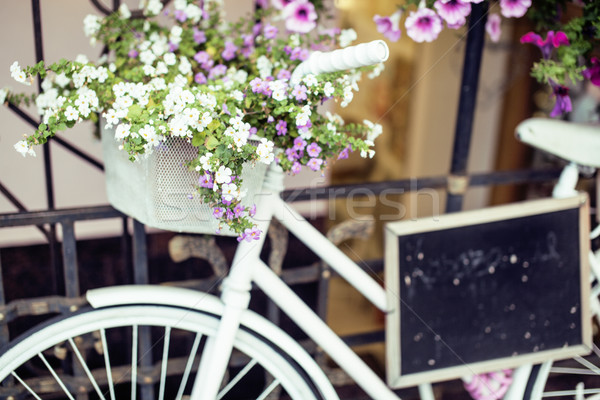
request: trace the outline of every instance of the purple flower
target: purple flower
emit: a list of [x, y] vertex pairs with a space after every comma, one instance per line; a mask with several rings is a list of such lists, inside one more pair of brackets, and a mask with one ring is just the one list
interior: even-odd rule
[[249, 212], [249, 216], [253, 218], [256, 213], [256, 204], [253, 204], [251, 208], [250, 206]]
[[590, 82], [596, 86], [600, 86], [600, 60], [596, 57], [592, 57], [590, 61], [591, 62], [591, 66], [584, 70], [582, 73], [585, 78], [590, 80]]
[[437, 10], [439, 15], [442, 19], [446, 21], [449, 26], [456, 27], [464, 25], [466, 21], [466, 17], [470, 14], [471, 10], [471, 4], [467, 2], [459, 0], [437, 0], [434, 4], [434, 6]]
[[312, 142], [307, 148], [307, 152], [310, 157], [318, 157], [322, 149], [320, 148], [316, 142]]
[[297, 150], [293, 148], [289, 148], [285, 150], [285, 153], [289, 161], [293, 161], [298, 159], [302, 157], [301, 156], [303, 155], [299, 154], [298, 150]]
[[226, 209], [226, 216], [227, 220], [233, 220], [235, 217], [234, 213], [233, 213], [230, 208]]
[[238, 48], [236, 47], [234, 43], [230, 41], [226, 41], [225, 43], [225, 47], [221, 54], [224, 60], [229, 61], [235, 58], [235, 54]]
[[195, 27], [193, 27], [193, 37], [194, 41], [198, 44], [202, 44], [202, 43], [206, 42], [206, 37], [205, 32], [200, 30]]
[[307, 163], [306, 165], [312, 170], [314, 171], [318, 171], [323, 163], [323, 160], [318, 158], [311, 158]]
[[207, 79], [205, 75], [201, 72], [198, 72], [194, 77], [194, 81], [198, 84], [205, 84], [207, 83]]
[[139, 54], [137, 50], [133, 49], [131, 49], [128, 53], [128, 57], [132, 58], [136, 58], [138, 55]]
[[273, 39], [277, 36], [278, 30], [276, 27], [270, 24], [268, 24], [264, 27], [263, 31], [264, 37], [267, 39]]
[[272, 115], [269, 115], [267, 118], [267, 123], [270, 124], [274, 122], [274, 119]]
[[234, 210], [233, 210], [235, 218], [240, 218], [245, 210], [245, 207], [240, 203], [238, 203], [234, 208]]
[[301, 33], [307, 33], [316, 27], [317, 14], [315, 10], [314, 5], [307, 0], [296, 0], [286, 5], [283, 11], [286, 27], [289, 31]]
[[263, 9], [268, 7], [268, 0], [256, 0], [255, 3], [258, 7], [263, 8]]
[[294, 139], [294, 143], [293, 148], [295, 150], [302, 150], [306, 147], [307, 143], [307, 142], [302, 139], [301, 137], [298, 137]]
[[399, 10], [388, 17], [383, 17], [376, 14], [373, 19], [376, 24], [378, 32], [382, 33], [385, 37], [391, 41], [395, 42], [400, 39], [401, 35], [401, 31], [399, 28], [399, 23], [401, 15], [401, 11]]
[[292, 166], [291, 168], [291, 172], [295, 174], [297, 174], [301, 172], [301, 170], [302, 166], [300, 162], [296, 161], [295, 161]]
[[211, 174], [207, 173], [206, 173], [201, 177], [199, 179], [199, 184], [201, 187], [208, 188], [212, 188], [213, 186], [213, 180]]
[[253, 228], [247, 228], [244, 232], [246, 241], [250, 242], [252, 240], [259, 240], [260, 238], [261, 231], [256, 227], [251, 227]]
[[228, 109], [227, 105], [224, 103], [222, 106], [222, 112], [228, 115], [231, 115], [230, 111]]
[[520, 17], [524, 16], [528, 9], [531, 5], [531, 0], [500, 0], [501, 14], [505, 17], [509, 18], [510, 17], [520, 18]]
[[210, 69], [208, 77], [209, 80], [213, 80], [218, 77], [221, 76], [225, 75], [226, 71], [227, 73], [227, 68], [224, 64], [220, 64]]
[[187, 19], [187, 15], [184, 10], [175, 10], [174, 13], [175, 19], [180, 22], [185, 22]]
[[227, 198], [224, 196], [222, 196], [221, 201], [223, 204], [227, 205], [231, 205], [232, 200], [230, 199], [232, 198]]
[[175, 52], [179, 47], [179, 45], [175, 43], [171, 42], [169, 42], [168, 45], [168, 51], [171, 52]]
[[551, 117], [556, 117], [561, 115], [572, 110], [571, 100], [569, 96], [569, 90], [566, 86], [560, 85], [553, 85], [553, 94], [556, 99], [555, 105], [553, 109], [550, 114]]
[[223, 208], [219, 207], [215, 207], [213, 210], [213, 216], [218, 219], [223, 217], [225, 211]]
[[500, 38], [501, 34], [501, 18], [499, 14], [495, 13], [491, 13], [488, 17], [485, 28], [492, 42], [498, 42]]
[[344, 148], [339, 154], [337, 158], [338, 160], [343, 159], [347, 159], [348, 157], [348, 148]]
[[285, 136], [287, 132], [287, 122], [284, 120], [279, 120], [276, 125], [277, 135], [280, 136]]
[[199, 51], [193, 56], [194, 60], [200, 64], [203, 64], [207, 62], [211, 59], [210, 54], [205, 51]]
[[237, 238], [237, 241], [240, 242], [246, 239], [246, 235], [245, 233], [241, 233]]
[[296, 85], [292, 91], [292, 95], [295, 96], [296, 101], [302, 101], [307, 99], [307, 87], [304, 85]]
[[568, 38], [564, 32], [560, 31], [556, 32], [552, 31], [548, 31], [546, 39], [542, 39], [540, 36], [533, 32], [529, 32], [522, 36], [520, 40], [521, 43], [532, 43], [536, 45], [541, 49], [542, 55], [544, 59], [550, 59], [553, 49], [553, 48], [557, 48], [563, 45], [569, 46], [569, 42]]
[[287, 80], [291, 77], [291, 73], [290, 71], [286, 69], [283, 69], [278, 72], [277, 77], [278, 80]]
[[258, 77], [256, 77], [250, 81], [250, 86], [253, 93], [258, 93], [261, 89], [262, 80]]
[[416, 11], [412, 11], [405, 21], [405, 25], [407, 30], [407, 35], [416, 42], [431, 42], [437, 38], [442, 29], [442, 23], [440, 17], [432, 10], [428, 8], [421, 8]]
[[302, 51], [303, 49], [299, 47], [294, 47], [296, 48], [291, 49], [290, 56], [290, 60], [300, 60]]

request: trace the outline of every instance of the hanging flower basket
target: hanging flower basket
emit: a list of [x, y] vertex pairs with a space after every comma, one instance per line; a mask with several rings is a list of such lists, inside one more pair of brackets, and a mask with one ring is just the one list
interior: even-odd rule
[[[108, 199], [111, 205], [125, 214], [151, 227], [178, 232], [213, 234], [217, 232], [222, 235], [233, 236], [238, 235], [226, 226], [219, 231], [219, 221], [213, 214], [213, 209], [199, 198], [197, 189], [201, 175], [194, 170], [190, 170], [186, 165], [190, 160], [195, 158], [198, 150], [184, 138], [170, 137], [151, 154], [132, 163], [125, 152], [119, 149], [119, 143], [114, 138], [114, 130], [103, 130], [102, 135], [103, 158], [105, 163], [106, 187]], [[244, 165], [242, 175], [243, 185], [242, 189], [246, 194], [241, 201], [245, 207], [252, 207], [255, 194], [260, 193], [267, 165], [249, 162]]]

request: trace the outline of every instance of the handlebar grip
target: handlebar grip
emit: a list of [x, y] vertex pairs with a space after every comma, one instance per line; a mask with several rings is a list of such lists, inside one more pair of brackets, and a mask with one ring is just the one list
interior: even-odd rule
[[389, 58], [389, 49], [386, 43], [380, 39], [374, 41], [360, 44], [328, 52], [315, 52], [310, 55], [308, 59], [301, 63], [293, 72], [290, 80], [292, 85], [298, 83], [302, 77], [308, 74], [312, 74], [317, 75], [323, 73], [336, 72], [371, 65], [383, 62]]

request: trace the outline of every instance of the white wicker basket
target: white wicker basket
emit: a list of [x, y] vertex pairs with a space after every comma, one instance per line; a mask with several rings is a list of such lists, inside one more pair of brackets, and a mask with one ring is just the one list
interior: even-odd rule
[[[218, 228], [218, 220], [213, 217], [211, 208], [200, 200], [195, 188], [198, 184], [199, 173], [190, 170], [184, 164], [197, 156], [197, 149], [183, 138], [169, 138], [165, 144], [157, 148], [147, 157], [143, 157], [137, 162], [129, 161], [127, 153], [118, 149], [118, 143], [114, 138], [114, 130], [102, 130], [102, 142], [108, 200], [113, 207], [127, 215], [149, 226], [166, 230], [181, 232], [215, 234]], [[247, 193], [243, 200], [244, 205], [249, 206], [253, 204], [255, 195], [261, 191], [266, 168], [264, 164], [252, 165], [248, 163], [242, 171], [243, 188]], [[224, 228], [220, 235], [236, 236], [231, 230]]]

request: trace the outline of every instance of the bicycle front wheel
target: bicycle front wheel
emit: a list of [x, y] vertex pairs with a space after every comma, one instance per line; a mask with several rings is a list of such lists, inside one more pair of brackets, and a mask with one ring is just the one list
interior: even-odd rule
[[[72, 315], [52, 320], [15, 342], [0, 358], [0, 381], [4, 381], [0, 391], [0, 398], [64, 398], [73, 399], [82, 394], [92, 398], [111, 399], [128, 397], [134, 399], [180, 399], [190, 393], [194, 378], [206, 339], [215, 335], [220, 317], [209, 313], [171, 306], [147, 305], [125, 305], [96, 309], [86, 309]], [[256, 332], [242, 328], [237, 333], [228, 369], [217, 399], [323, 399], [308, 376], [284, 351]]]

